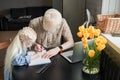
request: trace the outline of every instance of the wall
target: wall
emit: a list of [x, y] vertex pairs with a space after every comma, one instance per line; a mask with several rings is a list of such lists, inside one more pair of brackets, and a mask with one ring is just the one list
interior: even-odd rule
[[101, 13], [104, 14], [118, 14], [119, 13], [120, 15], [120, 0], [105, 0], [102, 2], [102, 6]]
[[73, 35], [73, 37], [75, 41], [79, 41], [80, 40], [77, 36], [76, 34], [78, 30], [78, 26], [83, 24], [84, 23], [85, 9], [85, 0], [52, 0], [53, 6], [55, 8], [61, 12], [63, 16], [66, 20], [67, 21], [69, 26], [70, 26], [71, 31]]
[[[102, 0], [91, 0], [93, 1], [89, 0], [86, 0], [86, 8], [89, 9], [90, 13], [91, 11], [91, 14], [96, 21], [96, 15], [101, 13]], [[93, 21], [93, 23], [94, 23], [94, 22]]]
[[63, 0], [52, 0], [52, 6], [63, 14]]
[[25, 7], [38, 6], [52, 6], [52, 0], [0, 0], [0, 15], [4, 15], [8, 13], [10, 8], [16, 8]]
[[89, 0], [86, 0], [86, 8], [88, 8], [90, 10], [91, 14], [95, 19], [96, 21], [96, 15], [99, 14], [120, 14], [120, 0], [91, 0], [93, 1]]
[[73, 36], [73, 37], [75, 41], [79, 41], [81, 40], [77, 37], [76, 33], [78, 32], [78, 26], [82, 25], [84, 23], [85, 9], [85, 0], [63, 0], [63, 16], [67, 21], [71, 29]]

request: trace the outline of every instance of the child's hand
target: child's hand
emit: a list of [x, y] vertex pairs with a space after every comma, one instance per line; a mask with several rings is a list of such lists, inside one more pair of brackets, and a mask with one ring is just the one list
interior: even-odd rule
[[36, 44], [34, 49], [36, 50], [34, 51], [41, 51], [45, 49], [39, 44]]

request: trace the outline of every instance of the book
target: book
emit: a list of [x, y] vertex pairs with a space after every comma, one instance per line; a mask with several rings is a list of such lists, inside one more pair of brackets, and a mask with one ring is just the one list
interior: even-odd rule
[[[44, 64], [51, 63], [51, 60], [48, 58], [41, 58], [42, 55], [46, 53], [46, 50], [41, 51], [43, 52], [39, 52], [37, 53], [41, 56], [35, 59], [30, 61], [32, 62], [29, 63], [29, 66], [39, 65]], [[32, 56], [32, 55], [36, 54], [35, 51], [28, 51], [27, 54]]]

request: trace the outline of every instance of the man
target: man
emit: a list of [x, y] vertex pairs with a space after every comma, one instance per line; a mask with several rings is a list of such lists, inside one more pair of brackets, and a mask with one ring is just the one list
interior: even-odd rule
[[[37, 39], [35, 49], [37, 51], [41, 51], [42, 49], [41, 45], [42, 46], [45, 48], [52, 48], [46, 52], [47, 53], [42, 56], [44, 58], [50, 58], [55, 55], [62, 51], [67, 49], [73, 47], [74, 43], [73, 37], [72, 36], [71, 31], [65, 19], [63, 18], [62, 17], [60, 12], [55, 9], [49, 9], [45, 12], [44, 16], [39, 17], [32, 20], [30, 22], [29, 26], [35, 30], [37, 34]], [[65, 41], [65, 43], [61, 44], [61, 41], [62, 35]]]

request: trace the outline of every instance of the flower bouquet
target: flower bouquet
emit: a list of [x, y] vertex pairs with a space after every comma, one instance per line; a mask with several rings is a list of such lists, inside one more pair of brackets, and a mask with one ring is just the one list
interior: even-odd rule
[[79, 27], [79, 32], [77, 32], [77, 36], [80, 37], [83, 44], [84, 51], [86, 54], [84, 59], [83, 60], [83, 70], [82, 68], [83, 72], [90, 74], [95, 74], [99, 72], [99, 66], [100, 62], [99, 64], [100, 60], [99, 62], [101, 52], [106, 46], [104, 45], [108, 42], [107, 41], [104, 37], [99, 34], [101, 33], [100, 29], [96, 29], [91, 25], [87, 28], [84, 27], [84, 25], [80, 26]]

